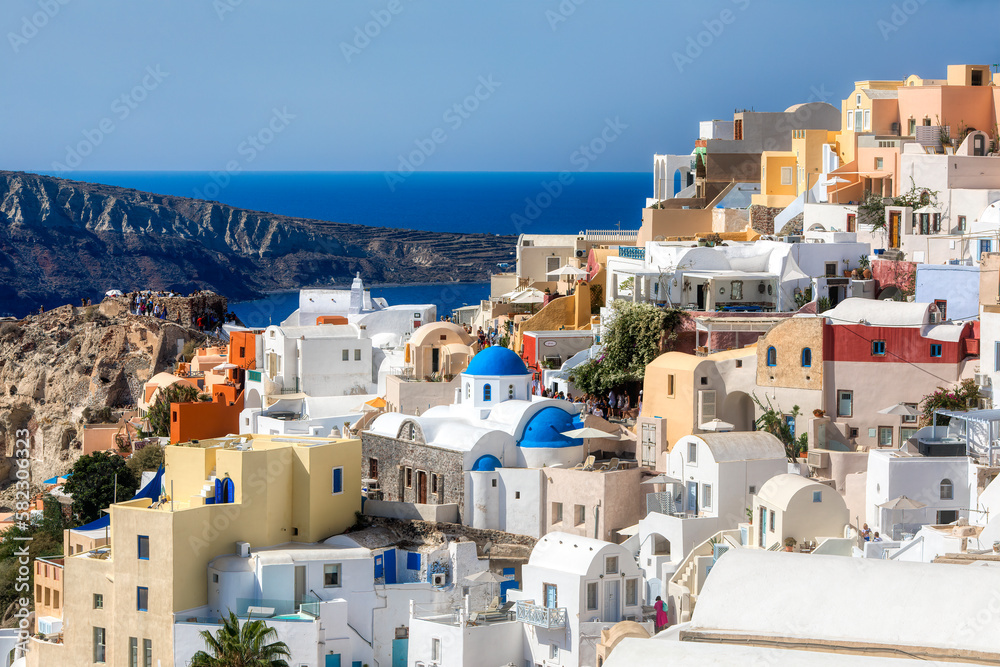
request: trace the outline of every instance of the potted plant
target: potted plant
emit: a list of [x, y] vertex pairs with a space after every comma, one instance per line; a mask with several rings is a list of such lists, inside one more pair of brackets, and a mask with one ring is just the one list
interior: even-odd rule
[[825, 411], [820, 409], [814, 409], [813, 411], [814, 417], [819, 418], [821, 418], [825, 416]]
[[859, 267], [862, 271], [862, 277], [866, 280], [871, 279], [872, 275], [870, 261], [868, 256], [862, 255], [859, 260]]
[[796, 539], [792, 537], [788, 537], [784, 539], [785, 552], [793, 552], [794, 548], [797, 543]]

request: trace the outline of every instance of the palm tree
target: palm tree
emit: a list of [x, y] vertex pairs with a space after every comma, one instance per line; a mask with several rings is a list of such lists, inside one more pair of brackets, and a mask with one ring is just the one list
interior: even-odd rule
[[261, 620], [249, 620], [242, 625], [236, 615], [231, 610], [228, 618], [223, 619], [223, 627], [215, 634], [208, 630], [200, 632], [213, 656], [201, 650], [193, 656], [190, 667], [289, 667], [284, 657], [290, 657], [290, 652], [287, 645], [280, 641], [270, 642], [277, 636], [277, 632], [273, 627], [269, 627]]

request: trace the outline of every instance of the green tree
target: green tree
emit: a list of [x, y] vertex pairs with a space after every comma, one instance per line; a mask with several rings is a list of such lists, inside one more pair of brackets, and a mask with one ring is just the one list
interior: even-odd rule
[[[795, 462], [796, 457], [807, 450], [808, 436], [804, 433], [795, 438], [791, 425], [786, 418], [786, 414], [773, 407], [769, 397], [765, 397], [767, 401], [766, 406], [755, 394], [751, 397], [762, 413], [755, 421], [755, 430], [768, 432], [778, 438], [783, 444], [788, 461]], [[792, 416], [792, 425], [800, 412], [799, 406], [795, 405], [787, 416]]]
[[290, 657], [290, 652], [285, 642], [275, 641], [277, 631], [260, 620], [248, 620], [241, 626], [238, 617], [232, 611], [227, 618], [223, 619], [223, 627], [214, 634], [208, 630], [200, 632], [210, 652], [200, 651], [195, 654], [190, 663], [191, 667], [289, 667], [284, 658]]
[[74, 519], [78, 525], [90, 522], [100, 517], [103, 510], [112, 504], [115, 500], [128, 500], [134, 495], [138, 487], [138, 479], [126, 465], [126, 461], [116, 454], [105, 452], [96, 452], [90, 455], [80, 457], [74, 464], [71, 470], [72, 474], [64, 485], [65, 491], [73, 496], [72, 504]]
[[63, 530], [68, 527], [61, 503], [55, 497], [50, 494], [46, 494], [43, 498], [43, 513], [40, 530], [49, 535], [55, 540], [61, 542], [63, 537]]
[[161, 445], [153, 443], [154, 444], [148, 444], [134, 453], [128, 460], [126, 465], [140, 481], [144, 471], [157, 471], [163, 463], [164, 459], [164, 449]]
[[[920, 403], [921, 413], [921, 426], [928, 426], [934, 423], [934, 410], [966, 411], [977, 407], [981, 398], [980, 389], [973, 379], [965, 379], [957, 387], [950, 389], [939, 388], [929, 395], [924, 397]], [[938, 416], [937, 425], [946, 425], [950, 422], [950, 418], [945, 416]]]
[[[18, 599], [23, 597], [32, 598], [34, 589], [33, 580], [34, 567], [29, 567], [27, 580], [19, 579], [19, 550], [27, 546], [29, 561], [33, 562], [35, 558], [61, 555], [63, 551], [63, 543], [61, 534], [56, 538], [49, 533], [39, 529], [37, 525], [13, 526], [3, 533], [4, 540], [0, 542], [0, 612], [5, 619], [10, 619]], [[10, 626], [8, 621], [4, 626]]]
[[663, 309], [652, 304], [615, 301], [612, 305], [615, 314], [603, 332], [604, 353], [596, 359], [581, 364], [573, 369], [572, 382], [586, 393], [602, 394], [630, 382], [639, 382], [643, 380], [646, 366], [663, 352], [670, 349], [677, 336], [677, 330], [688, 316], [684, 311], [676, 309]]
[[198, 389], [189, 385], [173, 384], [159, 390], [156, 400], [147, 413], [147, 418], [152, 434], [161, 437], [170, 437], [170, 403], [178, 403], [195, 402], [200, 400], [200, 393]]

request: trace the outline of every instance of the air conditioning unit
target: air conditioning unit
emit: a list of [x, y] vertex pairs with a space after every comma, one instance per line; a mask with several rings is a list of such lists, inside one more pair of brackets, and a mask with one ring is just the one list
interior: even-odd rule
[[575, 257], [580, 258], [582, 258], [586, 256], [586, 251], [584, 250], [576, 250], [575, 253]]
[[442, 587], [446, 586], [447, 582], [447, 575], [444, 573], [436, 573], [432, 575], [432, 585], [436, 587]]
[[807, 465], [811, 468], [825, 468], [829, 466], [829, 452], [818, 450], [809, 450], [807, 453]]
[[989, 375], [984, 373], [976, 373], [974, 377], [975, 384], [980, 387], [991, 387], [991, 379]]

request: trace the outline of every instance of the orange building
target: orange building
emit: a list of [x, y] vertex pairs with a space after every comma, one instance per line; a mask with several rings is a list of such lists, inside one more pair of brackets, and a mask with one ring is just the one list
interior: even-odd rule
[[259, 336], [259, 331], [247, 330], [243, 331], [231, 331], [228, 355], [228, 362], [237, 366], [241, 369], [248, 370], [255, 369], [256, 349], [257, 336]]
[[209, 402], [171, 403], [170, 444], [219, 437], [239, 433], [239, 415], [244, 405], [243, 392], [237, 393], [237, 387], [230, 385], [217, 384], [212, 386], [213, 400]]

